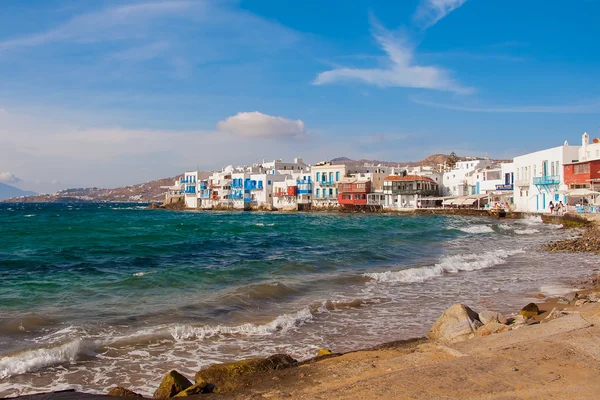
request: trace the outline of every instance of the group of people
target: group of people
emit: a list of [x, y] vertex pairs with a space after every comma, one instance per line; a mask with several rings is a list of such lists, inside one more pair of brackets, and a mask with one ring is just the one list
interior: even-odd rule
[[562, 201], [557, 202], [559, 203], [554, 204], [553, 201], [549, 201], [549, 209], [551, 214], [558, 214], [563, 215], [566, 211], [566, 205], [564, 205]]

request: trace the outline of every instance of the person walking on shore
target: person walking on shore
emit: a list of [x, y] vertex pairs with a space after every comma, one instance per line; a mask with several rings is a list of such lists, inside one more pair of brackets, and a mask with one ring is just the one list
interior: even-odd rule
[[550, 201], [549, 204], [550, 214], [553, 214], [554, 209], [554, 205], [552, 201]]

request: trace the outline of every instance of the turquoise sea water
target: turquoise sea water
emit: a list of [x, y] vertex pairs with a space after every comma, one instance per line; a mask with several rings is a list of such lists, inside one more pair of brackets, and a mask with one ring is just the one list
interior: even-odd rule
[[460, 217], [319, 213], [177, 212], [146, 210], [143, 206], [95, 204], [70, 205], [48, 204], [0, 204], [0, 396], [68, 388], [102, 392], [112, 385], [120, 383], [149, 395], [163, 373], [173, 368], [189, 374], [210, 363], [286, 351], [299, 358], [308, 357], [321, 346], [343, 351], [391, 340], [424, 335], [434, 319], [450, 304], [464, 301], [477, 309], [490, 308], [505, 310], [518, 306], [536, 292], [559, 290], [548, 283], [564, 286], [567, 280], [588, 275], [598, 262], [593, 256], [567, 256], [539, 252], [542, 242], [570, 234], [535, 220], [501, 221]]

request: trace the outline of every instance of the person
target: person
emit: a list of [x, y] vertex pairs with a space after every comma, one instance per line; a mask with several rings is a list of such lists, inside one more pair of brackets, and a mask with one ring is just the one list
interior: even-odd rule
[[554, 205], [552, 201], [550, 201], [549, 204], [550, 213], [553, 214], [554, 209]]
[[565, 203], [564, 205], [562, 201], [560, 201], [559, 204], [559, 213], [560, 211], [563, 215], [566, 211], [566, 208]]

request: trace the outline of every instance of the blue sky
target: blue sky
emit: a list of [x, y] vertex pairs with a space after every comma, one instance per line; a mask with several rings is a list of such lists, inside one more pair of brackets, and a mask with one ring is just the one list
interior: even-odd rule
[[170, 0], [121, 1], [111, 0], [0, 0], [0, 180], [40, 192], [75, 186], [113, 186], [149, 180], [197, 167], [210, 170], [228, 164], [248, 164], [259, 160], [300, 156], [314, 162], [339, 156], [404, 161], [420, 159], [432, 153], [455, 151], [459, 154], [509, 157], [579, 139], [583, 130], [597, 137], [600, 123], [600, 54], [598, 50], [600, 1], [505, 0], [303, 1], [250, 0], [234, 1]]

